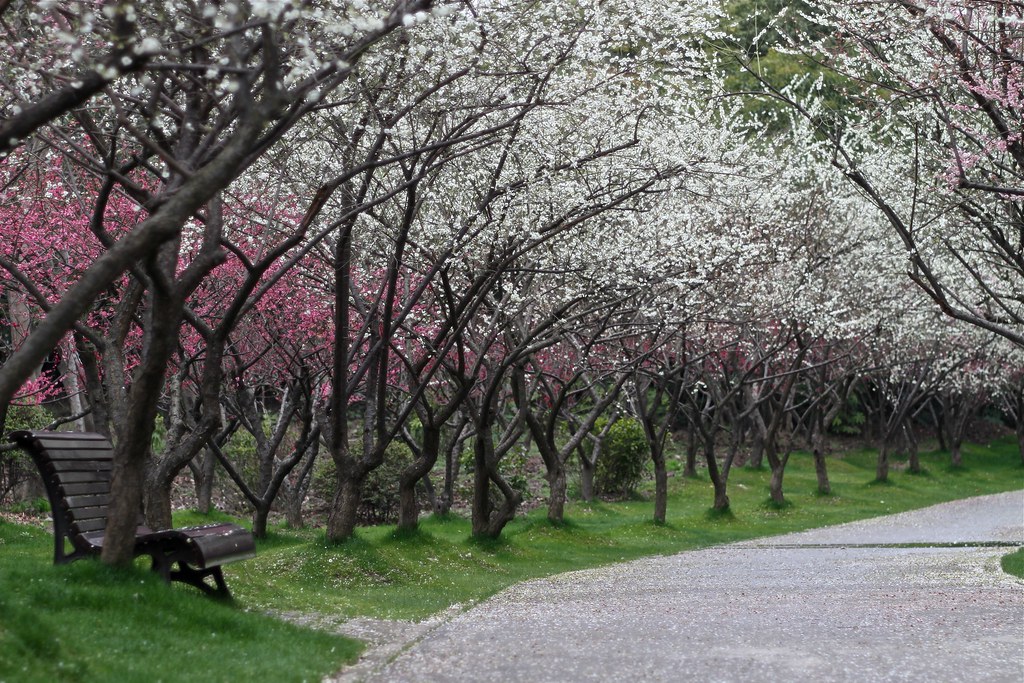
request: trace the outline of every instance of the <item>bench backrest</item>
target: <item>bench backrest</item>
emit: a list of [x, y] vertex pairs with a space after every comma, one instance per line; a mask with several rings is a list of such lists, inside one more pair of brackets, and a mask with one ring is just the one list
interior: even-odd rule
[[[41, 474], [50, 501], [56, 531], [76, 535], [105, 530], [109, 501], [113, 451], [110, 441], [102, 435], [91, 433], [68, 433], [37, 431], [20, 431], [11, 433], [11, 438], [31, 456]], [[58, 515], [62, 518], [63, 525], [58, 523]]]

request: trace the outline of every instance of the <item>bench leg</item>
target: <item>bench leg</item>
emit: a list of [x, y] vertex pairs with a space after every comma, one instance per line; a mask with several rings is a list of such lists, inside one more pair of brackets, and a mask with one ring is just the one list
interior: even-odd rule
[[[231, 595], [224, 580], [222, 571], [220, 566], [199, 570], [195, 569], [184, 562], [178, 562], [178, 569], [170, 573], [170, 579], [192, 585], [210, 596], [226, 600], [231, 600]], [[206, 577], [212, 577], [215, 585], [213, 586], [206, 582]]]
[[161, 553], [150, 553], [152, 563], [151, 566], [152, 571], [159, 574], [166, 584], [171, 581], [171, 568], [173, 564], [173, 560], [171, 560], [166, 556]]
[[[193, 568], [183, 560], [176, 558], [172, 555], [160, 553], [151, 553], [152, 562], [151, 570], [159, 574], [166, 583], [177, 581], [196, 587], [204, 593], [213, 597], [226, 600], [231, 600], [231, 595], [224, 579], [221, 567], [217, 566], [201, 570]], [[205, 579], [210, 576], [214, 581], [214, 585], [210, 585]], [[177, 562], [178, 568], [174, 569], [175, 562]]]

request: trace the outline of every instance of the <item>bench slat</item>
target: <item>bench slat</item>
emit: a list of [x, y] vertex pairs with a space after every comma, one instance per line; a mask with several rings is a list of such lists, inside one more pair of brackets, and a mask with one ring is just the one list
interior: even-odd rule
[[110, 505], [111, 499], [109, 493], [102, 493], [104, 494], [92, 495], [66, 496], [65, 499], [68, 508], [73, 511], [91, 507], [106, 507]]
[[58, 472], [87, 471], [108, 471], [112, 470], [112, 462], [109, 460], [81, 460], [75, 461], [70, 460], [66, 461], [55, 461], [50, 463], [51, 467]]
[[108, 450], [92, 450], [90, 451], [64, 451], [50, 452], [49, 454], [51, 461], [73, 461], [84, 460], [107, 461], [112, 460], [112, 452]]
[[79, 483], [62, 483], [61, 486], [65, 496], [91, 495], [102, 494], [109, 494], [110, 490], [110, 482], [109, 481], [90, 481]]
[[108, 511], [106, 506], [98, 507], [82, 507], [67, 509], [65, 511], [70, 517], [73, 522], [78, 522], [89, 519], [106, 519]]
[[113, 451], [114, 447], [111, 442], [105, 439], [88, 440], [76, 439], [61, 439], [57, 440], [47, 439], [37, 439], [36, 442], [47, 451], [51, 453], [56, 453], [62, 451], [68, 452], [81, 451]]
[[104, 531], [106, 526], [106, 516], [91, 519], [81, 520], [77, 520], [73, 523], [79, 534], [84, 534], [97, 531]]
[[39, 433], [34, 434], [35, 441], [45, 448], [93, 448], [104, 446], [109, 449], [111, 445], [110, 441], [104, 437], [94, 434], [67, 432], [69, 433], [50, 433], [43, 435]]
[[79, 483], [104, 483], [109, 487], [111, 479], [111, 471], [105, 471], [57, 472], [54, 475], [58, 483], [63, 486]]

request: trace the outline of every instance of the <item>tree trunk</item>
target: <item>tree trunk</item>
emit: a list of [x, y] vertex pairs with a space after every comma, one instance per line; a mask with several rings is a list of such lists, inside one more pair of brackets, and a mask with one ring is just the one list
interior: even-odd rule
[[[79, 370], [81, 366], [78, 360], [77, 353], [73, 347], [65, 347], [66, 356], [63, 360], [64, 383], [69, 402], [70, 412], [74, 415], [82, 414], [83, 409], [82, 394], [79, 379]], [[71, 423], [74, 431], [85, 431], [85, 418], [80, 418]]]
[[953, 439], [951, 443], [951, 465], [954, 467], [962, 467], [962, 453], [961, 449], [962, 445], [962, 440], [958, 439]]
[[[118, 458], [116, 445], [111, 480], [111, 503], [108, 509], [108, 516], [105, 532], [105, 541], [102, 553], [102, 561], [111, 566], [128, 567], [132, 565], [134, 558], [135, 534], [138, 516], [141, 510], [142, 494], [145, 478], [145, 456], [147, 444], [139, 451], [128, 450], [128, 441], [135, 441], [133, 445], [144, 446], [137, 442], [142, 440], [126, 438], [117, 444], [121, 447], [122, 455]], [[111, 538], [116, 542], [105, 542]]]
[[683, 473], [683, 477], [695, 478], [697, 475], [696, 467], [697, 457], [697, 453], [699, 449], [699, 442], [697, 437], [696, 428], [691, 424], [687, 430], [687, 441], [685, 461]]
[[440, 427], [426, 424], [422, 424], [423, 442], [419, 457], [403, 470], [399, 477], [399, 514], [398, 529], [409, 531], [414, 530], [418, 527], [419, 511], [419, 506], [416, 493], [416, 486], [433, 468], [439, 456], [441, 433]]
[[488, 472], [486, 452], [484, 440], [491, 438], [490, 429], [485, 427], [482, 434], [479, 429], [474, 446], [474, 481], [471, 513], [472, 519], [472, 535], [476, 537], [486, 535], [491, 512], [490, 486], [491, 482]]
[[216, 458], [206, 449], [200, 457], [197, 465], [193, 470], [193, 476], [196, 493], [197, 509], [201, 514], [209, 514], [213, 508], [212, 498], [215, 478], [215, 470]]
[[722, 481], [713, 481], [714, 493], [714, 499], [713, 508], [717, 511], [722, 512], [728, 510], [730, 507], [730, 501], [727, 492], [726, 482]]
[[455, 485], [459, 475], [460, 465], [461, 446], [463, 442], [459, 437], [461, 428], [445, 449], [445, 473], [442, 493], [437, 499], [435, 513], [441, 515], [449, 514], [454, 502], [454, 493]]
[[285, 501], [284, 509], [286, 526], [290, 529], [301, 529], [305, 527], [303, 511], [303, 491], [297, 488], [291, 492], [292, 494]]
[[[783, 483], [784, 471], [787, 459], [778, 455], [777, 430], [771, 429], [765, 441], [765, 456], [768, 461], [770, 470], [769, 487], [770, 499], [777, 505], [785, 505], [785, 500], [783, 490]], [[773, 418], [773, 428], [778, 424]]]
[[919, 474], [923, 471], [920, 462], [917, 436], [913, 429], [912, 425], [908, 424], [904, 426], [907, 447], [908, 467], [908, 472], [914, 474]]
[[253, 517], [253, 523], [252, 532], [255, 538], [264, 539], [267, 535], [268, 521], [270, 510], [270, 505], [261, 505], [255, 506]]
[[[522, 496], [512, 489], [494, 469], [492, 465], [495, 459], [493, 455], [494, 445], [491, 424], [478, 424], [474, 450], [474, 486], [472, 510], [472, 533], [474, 537], [487, 538], [498, 538], [504, 527], [514, 518], [516, 510], [522, 501]], [[495, 507], [491, 499], [492, 490], [491, 484], [495, 485], [503, 499], [500, 505]]]
[[549, 495], [547, 517], [549, 521], [555, 524], [560, 524], [564, 522], [564, 515], [567, 492], [567, 478], [564, 466], [558, 466], [553, 471], [548, 473], [547, 479], [549, 484]]
[[492, 509], [482, 537], [495, 539], [499, 537], [505, 526], [515, 518], [515, 513], [522, 501], [522, 496], [511, 488], [500, 475], [492, 471], [491, 480], [498, 488], [504, 499], [497, 508]]
[[771, 466], [771, 473], [769, 483], [769, 487], [770, 497], [773, 503], [780, 506], [786, 503], [784, 496], [783, 490], [784, 464], [780, 460], [780, 464]]
[[1022, 465], [1024, 465], [1024, 414], [1017, 418], [1016, 427], [1016, 433], [1021, 461]]
[[783, 485], [784, 470], [788, 460], [786, 456], [780, 457], [778, 451], [778, 432], [781, 426], [785, 408], [782, 403], [777, 408], [778, 412], [773, 415], [771, 422], [764, 434], [764, 453], [770, 469], [769, 488], [770, 498], [775, 505], [785, 505]]
[[668, 492], [667, 471], [666, 463], [664, 453], [660, 448], [656, 454], [652, 449], [652, 460], [654, 465], [655, 483], [654, 522], [658, 524], [665, 524], [667, 515], [667, 496]]
[[581, 454], [579, 458], [580, 462], [580, 479], [581, 497], [586, 502], [593, 502], [595, 498], [595, 491], [594, 484], [596, 472], [596, 458], [590, 459]]
[[426, 507], [432, 510], [436, 509], [438, 506], [436, 489], [431, 478], [429, 473], [420, 478], [421, 479], [426, 497]]
[[876, 466], [876, 477], [875, 481], [881, 483], [887, 481], [889, 469], [889, 446], [888, 439], [883, 439], [882, 443], [880, 444], [878, 454]]
[[336, 479], [337, 490], [333, 498], [327, 524], [327, 539], [331, 542], [338, 542], [346, 540], [354, 534], [357, 520], [358, 509], [361, 502], [362, 478], [349, 474], [345, 474], [339, 469]]
[[752, 430], [751, 456], [748, 462], [748, 466], [753, 469], [759, 469], [763, 466], [764, 446], [764, 435], [755, 422], [755, 426]]
[[812, 427], [812, 450], [817, 482], [817, 490], [820, 495], [830, 495], [832, 491], [827, 469], [827, 463], [825, 455], [826, 445], [826, 439], [823, 421], [818, 420], [816, 425]]
[[75, 337], [76, 349], [85, 380], [85, 386], [90, 412], [85, 419], [87, 429], [109, 437], [111, 434], [108, 402], [97, 361], [95, 348], [82, 336], [76, 332]]
[[716, 459], [713, 434], [705, 436], [705, 459], [714, 490], [714, 499], [713, 508], [717, 511], [721, 512], [726, 510], [730, 507], [730, 503], [727, 493], [727, 479], [719, 469]]
[[740, 451], [742, 443], [742, 437], [740, 428], [735, 424], [729, 436], [729, 446], [726, 458], [731, 462], [736, 462], [739, 457], [740, 459]]
[[162, 530], [172, 528], [171, 484], [156, 480], [158, 481], [147, 481], [144, 497], [144, 508], [146, 525], [154, 530]]
[[309, 454], [302, 468], [292, 484], [285, 489], [284, 511], [286, 516], [286, 525], [292, 529], [299, 529], [304, 527], [303, 504], [311, 482], [313, 468], [319, 453], [320, 442], [318, 435], [309, 446]]
[[[129, 395], [128, 408], [125, 423], [118, 426], [118, 439], [114, 449], [111, 485], [111, 504], [109, 508], [103, 550], [101, 556], [105, 564], [124, 567], [132, 566], [134, 555], [136, 522], [143, 503], [145, 475], [157, 413], [157, 404], [164, 382], [164, 374], [168, 360], [174, 352], [182, 313], [179, 302], [162, 300], [154, 302], [145, 347], [144, 360], [135, 373]], [[169, 498], [164, 511], [159, 511], [157, 521], [169, 521]]]
[[940, 408], [937, 412], [936, 407], [937, 401], [933, 399], [928, 404], [930, 414], [931, 413], [936, 429], [935, 429], [940, 451], [945, 451], [949, 450], [945, 436], [945, 432], [943, 427], [942, 408], [940, 403]]

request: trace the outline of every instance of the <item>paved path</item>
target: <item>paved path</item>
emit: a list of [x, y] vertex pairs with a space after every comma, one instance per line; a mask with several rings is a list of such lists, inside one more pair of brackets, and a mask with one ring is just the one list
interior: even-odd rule
[[415, 641], [389, 664], [357, 668], [358, 678], [376, 682], [417, 681], [527, 682], [558, 681], [1001, 681], [1024, 682], [1024, 583], [1001, 572], [998, 558], [1010, 550], [992, 543], [1024, 543], [1024, 495], [1023, 491], [944, 504], [923, 510], [817, 530], [570, 573], [517, 585], [472, 609], [422, 625]]

